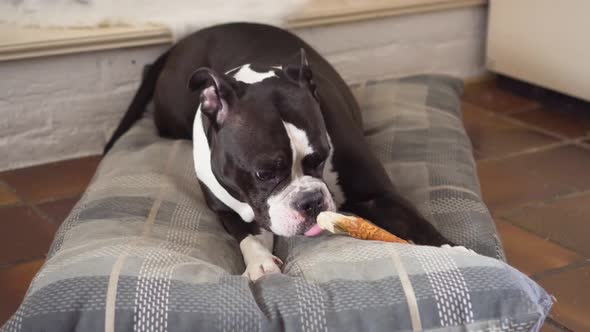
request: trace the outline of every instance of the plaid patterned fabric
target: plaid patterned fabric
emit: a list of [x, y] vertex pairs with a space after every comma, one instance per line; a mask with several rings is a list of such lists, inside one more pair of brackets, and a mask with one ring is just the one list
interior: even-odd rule
[[486, 207], [481, 201], [470, 146], [459, 117], [461, 82], [449, 78], [426, 76], [388, 82], [370, 83], [354, 87], [363, 107], [367, 137], [399, 188], [448, 237], [477, 251], [482, 255], [454, 249], [360, 241], [340, 236], [300, 237], [279, 240], [274, 251], [285, 262], [283, 274], [273, 275], [252, 283], [240, 275], [245, 267], [236, 241], [224, 231], [214, 214], [207, 209], [194, 173], [191, 142], [158, 139], [151, 118], [144, 119], [122, 138], [101, 164], [90, 186], [58, 232], [45, 265], [35, 278], [19, 311], [3, 326], [2, 331], [249, 331], [289, 330], [294, 331], [383, 331], [439, 331], [530, 331], [539, 329], [551, 304], [549, 297], [536, 283], [503, 262], [502, 250]]

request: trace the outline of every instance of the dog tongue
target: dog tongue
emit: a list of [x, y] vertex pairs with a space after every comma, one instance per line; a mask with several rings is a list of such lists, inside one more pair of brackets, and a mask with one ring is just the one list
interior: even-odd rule
[[322, 231], [322, 228], [317, 224], [316, 224], [313, 226], [303, 234], [306, 236], [311, 237], [319, 235]]

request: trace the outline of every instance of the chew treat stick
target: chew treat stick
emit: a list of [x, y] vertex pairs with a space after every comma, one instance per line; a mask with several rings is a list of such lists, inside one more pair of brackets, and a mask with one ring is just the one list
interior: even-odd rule
[[392, 234], [381, 228], [362, 218], [354, 216], [348, 216], [328, 211], [324, 211], [319, 214], [317, 218], [317, 224], [323, 229], [333, 233], [345, 233], [354, 238], [365, 240], [372, 240], [388, 242], [404, 243], [408, 243], [408, 242]]

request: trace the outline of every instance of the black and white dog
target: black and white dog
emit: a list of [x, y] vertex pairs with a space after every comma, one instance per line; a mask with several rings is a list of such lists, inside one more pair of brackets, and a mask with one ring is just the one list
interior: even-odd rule
[[254, 281], [264, 274], [280, 272], [280, 260], [272, 255], [273, 236], [317, 235], [316, 217], [323, 210], [339, 210], [361, 216], [402, 238], [421, 244], [438, 246], [450, 243], [404, 199], [397, 194], [383, 167], [364, 141], [359, 107], [347, 85], [331, 65], [299, 37], [278, 28], [261, 24], [235, 23], [216, 26], [199, 31], [180, 41], [158, 59], [145, 74], [144, 79], [127, 112], [105, 148], [105, 154], [120, 136], [141, 116], [152, 97], [155, 105], [155, 122], [161, 136], [176, 139], [192, 139], [196, 173], [210, 208], [217, 213], [224, 226], [238, 240], [247, 267], [244, 274]]

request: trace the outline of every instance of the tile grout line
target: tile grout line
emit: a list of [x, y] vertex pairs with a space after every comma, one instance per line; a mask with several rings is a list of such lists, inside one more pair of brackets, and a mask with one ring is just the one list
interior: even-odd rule
[[11, 187], [5, 181], [0, 179], [0, 188], [4, 189], [9, 193], [15, 196], [17, 200], [16, 202], [5, 204], [0, 204], [0, 208], [12, 207], [16, 207], [24, 205], [24, 202], [19, 198], [21, 197], [17, 196], [15, 190]]
[[568, 328], [563, 324], [557, 320], [549, 316], [547, 316], [545, 322], [549, 325], [555, 329], [556, 329], [561, 332], [574, 332], [574, 331]]
[[[44, 221], [54, 226], [58, 226], [56, 222], [41, 210], [36, 204], [41, 204], [53, 202], [69, 198], [73, 198], [78, 195], [74, 195], [70, 197], [58, 197], [57, 199], [44, 201], [40, 203], [32, 203], [25, 199], [22, 195], [17, 192], [17, 190], [4, 180], [0, 180], [0, 187], [5, 189], [16, 197], [18, 201], [12, 204], [0, 205], [0, 208], [17, 207], [27, 208], [31, 210], [39, 217]], [[46, 254], [41, 255], [33, 256], [28, 257], [20, 258], [14, 261], [6, 263], [0, 263], [0, 269], [3, 269], [30, 262], [41, 259], [46, 260]]]
[[484, 107], [467, 101], [463, 101], [470, 105], [478, 108], [490, 114], [491, 116], [501, 118], [511, 123], [522, 127], [528, 129], [544, 134], [563, 141], [576, 140], [583, 140], [586, 135], [574, 138], [570, 138], [554, 132], [535, 125], [530, 124], [526, 122], [513, 118], [510, 115], [522, 113], [527, 112], [533, 112], [542, 109], [542, 107], [535, 108], [530, 110], [526, 110], [506, 113], [495, 112]]
[[575, 145], [590, 151], [590, 143], [583, 142], [586, 141], [584, 140], [590, 139], [590, 136], [588, 135], [581, 137], [576, 140], [579, 142], [574, 143]]
[[99, 159], [99, 163], [104, 155], [100, 154], [92, 154], [86, 155], [84, 154], [79, 156], [70, 156], [65, 159], [53, 160], [43, 160], [38, 163], [15, 165], [15, 167], [6, 169], [0, 170], [0, 179], [7, 174], [25, 169], [31, 168], [42, 167], [49, 165], [54, 165], [62, 163], [73, 162], [90, 159], [97, 158]]
[[538, 272], [528, 276], [535, 281], [539, 281], [544, 278], [555, 275], [560, 273], [569, 271], [588, 266], [590, 266], [590, 259], [584, 258], [585, 259], [578, 260], [561, 267], [553, 268]]
[[[489, 90], [490, 88], [499, 90], [512, 96], [515, 96], [526, 101], [531, 103], [533, 105], [528, 105], [528, 107], [524, 107], [521, 109], [506, 111], [501, 112], [502, 114], [511, 115], [535, 111], [543, 108], [543, 104], [540, 102], [531, 98], [520, 95], [499, 87], [494, 82], [493, 86], [484, 87], [485, 90]], [[464, 100], [465, 94], [461, 98], [462, 101], [465, 101], [473, 105], [480, 107], [480, 108], [488, 110], [486, 107], [480, 106], [476, 104], [476, 103], [472, 101]], [[495, 78], [490, 81], [492, 82], [497, 79]], [[464, 89], [466, 90], [469, 88], [467, 87]], [[479, 83], [475, 83], [476, 86]]]
[[44, 260], [46, 259], [46, 255], [39, 255], [35, 256], [32, 256], [20, 259], [17, 260], [12, 262], [6, 263], [1, 263], [0, 266], [0, 270], [13, 267], [17, 265], [28, 263], [37, 260]]
[[[519, 230], [537, 238], [544, 241], [557, 246], [565, 250], [570, 251], [574, 254], [581, 257], [581, 259], [575, 262], [569, 264], [575, 264], [577, 262], [590, 261], [590, 259], [584, 254], [579, 252], [575, 249], [567, 247], [557, 242], [552, 239], [547, 237], [543, 237], [533, 231], [525, 228], [520, 225], [515, 223], [507, 217], [501, 216], [496, 216], [492, 215], [492, 220], [493, 218], [495, 224], [497, 219], [498, 220], [508, 224], [518, 229]], [[569, 265], [561, 266], [563, 267], [569, 266]], [[545, 272], [542, 271], [538, 273]]]
[[548, 237], [541, 236], [533, 231], [523, 227], [514, 221], [512, 218], [522, 212], [529, 208], [542, 207], [548, 206], [550, 204], [561, 200], [585, 196], [590, 194], [590, 190], [582, 190], [584, 191], [579, 191], [562, 195], [554, 196], [550, 198], [543, 200], [527, 202], [511, 208], [501, 210], [496, 212], [492, 212], [492, 217], [500, 219], [521, 230], [548, 242], [549, 242], [569, 251], [587, 260], [590, 260], [585, 254], [580, 252], [576, 249], [564, 245]]
[[529, 208], [535, 208], [548, 206], [550, 204], [561, 200], [578, 197], [590, 194], [590, 189], [581, 191], [555, 196], [545, 200], [533, 201], [524, 203], [515, 207], [502, 210], [492, 213], [492, 217], [503, 221], [523, 231], [556, 245], [588, 260], [590, 260], [585, 254], [578, 251], [577, 249], [566, 246], [547, 237], [543, 237], [535, 232], [525, 228], [516, 223], [512, 219], [514, 215], [524, 211]]
[[[41, 218], [44, 222], [48, 222], [52, 225], [57, 226], [53, 221], [38, 208], [33, 204], [24, 199], [14, 188], [4, 181], [0, 179], [0, 185], [6, 189], [10, 192], [15, 195], [19, 201], [17, 204], [8, 205], [4, 206], [0, 206], [0, 208], [11, 207], [25, 207], [32, 210], [37, 216]], [[6, 263], [0, 263], [0, 269], [8, 268], [14, 266], [21, 264], [30, 262], [39, 259], [46, 260], [46, 254], [42, 254], [44, 255], [40, 255], [22, 258], [22, 257], [12, 262]]]
[[557, 201], [566, 199], [575, 198], [583, 196], [590, 194], [590, 189], [586, 190], [577, 191], [560, 195], [553, 196], [544, 200], [531, 201], [523, 203], [517, 206], [498, 210], [496, 216], [502, 218], [508, 218], [512, 214], [524, 209], [538, 207], [544, 207]]
[[26, 200], [18, 193], [16, 189], [12, 187], [9, 183], [4, 180], [0, 180], [0, 187], [4, 188], [16, 196], [19, 200], [18, 202], [10, 204], [0, 204], [0, 208], [2, 207], [11, 206], [24, 205], [25, 201], [31, 204], [35, 205], [39, 205], [56, 202], [58, 201], [75, 198], [81, 196], [84, 192], [88, 186], [81, 192], [72, 194], [66, 194], [54, 196], [50, 198], [43, 199], [35, 202], [30, 202]]
[[590, 135], [586, 135], [574, 138], [570, 138], [534, 125], [529, 124], [520, 120], [514, 119], [509, 115], [527, 112], [533, 112], [542, 108], [539, 107], [529, 110], [518, 111], [510, 112], [506, 114], [492, 111], [484, 107], [468, 101], [462, 100], [463, 103], [480, 109], [492, 117], [504, 120], [509, 123], [550, 137], [559, 140], [558, 142], [531, 148], [520, 151], [499, 156], [480, 159], [477, 160], [478, 164], [480, 162], [484, 163], [492, 161], [502, 160], [533, 153], [540, 152], [569, 145], [574, 145], [590, 151], [590, 144], [584, 142]]
[[494, 111], [484, 106], [480, 105], [473, 101], [463, 99], [463, 97], [461, 97], [461, 101], [472, 106], [474, 106], [489, 113], [491, 113], [495, 114], [499, 116], [506, 116], [519, 114], [528, 112], [532, 112], [537, 111], [543, 109], [543, 105], [541, 103], [537, 106], [532, 107], [519, 110], [505, 111], [500, 112], [496, 111]]
[[[4, 181], [0, 181], [0, 184], [4, 184], [5, 188], [6, 188], [18, 198], [20, 204], [13, 206], [26, 207], [32, 210], [35, 214], [46, 222], [47, 222], [54, 226], [59, 226], [56, 222], [46, 214], [36, 205], [40, 203], [34, 203], [27, 200], [22, 195], [18, 193], [16, 189]], [[59, 198], [54, 201], [57, 201], [66, 198]], [[47, 201], [40, 204], [46, 203], [53, 202], [53, 201]], [[12, 205], [7, 205], [10, 206]]]
[[[554, 149], [569, 145], [574, 145], [584, 149], [590, 151], [590, 144], [584, 141], [590, 138], [590, 133], [576, 138], [570, 138], [534, 125], [513, 118], [512, 115], [521, 113], [539, 111], [543, 106], [527, 110], [515, 111], [507, 113], [501, 113], [492, 111], [487, 108], [466, 100], [462, 99], [465, 104], [473, 106], [480, 109], [485, 112], [490, 116], [500, 119], [512, 124], [559, 140], [558, 142], [528, 149], [514, 153], [508, 154], [502, 156], [480, 159], [476, 160], [477, 163], [486, 163], [486, 162], [513, 158], [519, 156]], [[585, 191], [580, 191], [552, 197], [545, 200], [527, 202], [516, 207], [507, 209], [495, 215], [511, 225], [539, 238], [543, 239], [535, 233], [523, 228], [518, 225], [513, 223], [509, 215], [530, 207], [536, 207], [549, 205], [553, 202], [564, 199], [581, 196], [590, 193], [590, 189]], [[550, 242], [583, 257], [586, 257], [576, 250], [565, 247], [558, 243], [550, 239], [545, 240]], [[575, 262], [560, 268], [566, 269], [574, 264], [580, 264], [580, 262]], [[543, 277], [545, 272], [552, 274], [550, 271], [541, 271], [537, 277]], [[586, 263], [583, 260], [582, 266]]]
[[31, 204], [39, 205], [56, 202], [58, 201], [75, 198], [81, 196], [84, 192], [88, 186], [88, 184], [83, 190], [82, 192], [74, 194], [66, 194], [52, 197], [52, 198], [41, 200], [33, 203]]
[[590, 151], [590, 144], [582, 142], [587, 138], [585, 136], [581, 137], [569, 139], [564, 139], [560, 141], [536, 147], [534, 147], [511, 153], [494, 157], [483, 158], [475, 161], [478, 163], [487, 163], [489, 162], [503, 160], [535, 153], [555, 149], [566, 146], [576, 146], [586, 150]]
[[490, 162], [503, 160], [512, 158], [545, 151], [554, 149], [569, 145], [571, 145], [571, 142], [565, 141], [558, 141], [560, 142], [550, 143], [546, 145], [539, 146], [526, 149], [516, 152], [510, 153], [503, 155], [492, 157], [484, 158], [476, 160], [477, 163], [486, 163]]

